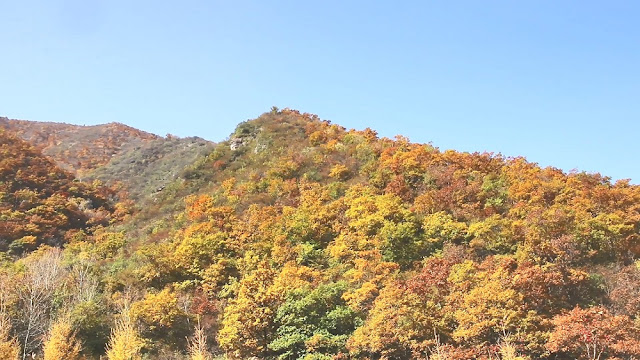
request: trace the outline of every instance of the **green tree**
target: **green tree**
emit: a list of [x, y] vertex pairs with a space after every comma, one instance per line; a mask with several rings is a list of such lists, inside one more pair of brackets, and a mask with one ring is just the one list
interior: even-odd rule
[[269, 345], [279, 359], [302, 359], [312, 354], [316, 356], [325, 355], [329, 357], [345, 350], [346, 341], [349, 335], [359, 324], [360, 320], [356, 313], [347, 306], [342, 296], [348, 285], [344, 282], [323, 284], [314, 289], [307, 288], [295, 289], [288, 295], [286, 300], [277, 310], [275, 319], [277, 326], [275, 338]]

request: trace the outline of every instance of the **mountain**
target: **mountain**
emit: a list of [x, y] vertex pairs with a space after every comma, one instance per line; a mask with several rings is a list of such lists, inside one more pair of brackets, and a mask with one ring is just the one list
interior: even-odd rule
[[88, 182], [99, 180], [110, 185], [119, 184], [119, 188], [127, 192], [129, 198], [138, 201], [151, 196], [177, 177], [185, 167], [196, 161], [212, 148], [213, 143], [197, 137], [181, 138], [170, 136], [165, 138], [118, 123], [90, 126], [82, 126], [59, 123], [16, 120], [0, 117], [0, 127], [16, 135], [41, 150], [43, 154], [54, 160], [58, 166], [73, 173], [80, 179]]
[[[115, 212], [108, 224], [88, 229], [83, 236], [66, 236], [62, 249], [42, 247], [20, 259], [17, 252], [8, 252], [0, 281], [8, 299], [21, 299], [24, 284], [47, 265], [60, 270], [48, 286], [56, 295], [42, 301], [37, 318], [21, 300], [10, 302], [0, 315], [0, 341], [40, 354], [52, 350], [73, 352], [52, 340], [64, 329], [66, 343], [83, 343], [81, 356], [115, 358], [202, 359], [214, 354], [229, 359], [594, 359], [591, 349], [598, 349], [600, 358], [635, 358], [640, 354], [640, 187], [595, 174], [573, 173], [495, 154], [442, 151], [432, 145], [411, 143], [406, 137], [382, 138], [372, 129], [349, 130], [311, 114], [275, 108], [253, 120], [242, 122], [226, 140], [215, 144], [196, 138], [159, 138], [131, 140], [137, 146], [121, 145], [108, 161], [64, 175], [67, 182], [100, 189], [101, 182], [122, 193], [108, 199]], [[0, 184], [6, 184], [31, 166], [24, 161], [3, 166], [11, 170]], [[19, 181], [3, 192], [16, 193], [29, 184]], [[31, 156], [54, 164], [20, 140]], [[19, 203], [7, 201], [5, 215], [13, 212]], [[10, 158], [16, 145], [4, 146], [4, 157]], [[34, 220], [21, 216], [13, 217], [26, 227]], [[40, 182], [50, 179], [39, 172]]]
[[44, 154], [54, 159], [59, 166], [67, 170], [80, 174], [108, 163], [113, 156], [123, 151], [133, 148], [160, 137], [119, 123], [91, 126], [82, 126], [59, 123], [16, 120], [0, 117], [0, 127], [12, 132], [33, 145], [41, 149]]

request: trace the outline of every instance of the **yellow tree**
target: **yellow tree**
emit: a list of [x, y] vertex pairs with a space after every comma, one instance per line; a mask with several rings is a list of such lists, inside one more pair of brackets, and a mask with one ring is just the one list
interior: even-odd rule
[[8, 360], [15, 360], [19, 359], [20, 353], [20, 346], [17, 340], [10, 336], [11, 327], [9, 318], [6, 315], [2, 314], [0, 316], [0, 358]]
[[376, 300], [365, 324], [354, 332], [347, 345], [351, 353], [357, 357], [364, 357], [378, 354], [383, 358], [411, 358], [413, 351], [425, 351], [429, 345], [433, 345], [433, 329], [439, 327], [438, 320], [438, 305], [431, 301], [425, 301], [416, 294], [409, 291], [401, 284], [392, 281], [381, 291], [380, 295]]
[[304, 266], [299, 266], [292, 262], [285, 264], [279, 274], [266, 262], [260, 262], [256, 270], [246, 276], [241, 280], [237, 296], [233, 298], [225, 309], [221, 328], [218, 334], [218, 341], [221, 348], [226, 351], [230, 358], [266, 357], [272, 354], [268, 346], [275, 336], [276, 326], [275, 318], [277, 309], [283, 302], [288, 292], [294, 289], [317, 285], [320, 276], [317, 270]]
[[198, 320], [197, 327], [196, 327], [193, 335], [188, 341], [188, 347], [189, 355], [191, 360], [210, 360], [212, 357], [208, 350], [206, 336], [204, 331], [200, 324], [199, 318]]
[[52, 324], [49, 330], [49, 332], [44, 343], [44, 360], [57, 360], [61, 359], [70, 360], [77, 360], [81, 359], [82, 343], [76, 338], [76, 334], [70, 320], [66, 318], [62, 318]]
[[125, 308], [120, 317], [116, 322], [115, 326], [112, 330], [112, 333], [107, 346], [107, 351], [106, 355], [108, 360], [141, 360], [142, 358], [141, 353], [144, 343], [135, 327], [126, 307]]
[[[512, 258], [495, 256], [489, 258], [479, 265], [470, 261], [454, 266], [448, 279], [452, 286], [448, 299], [448, 307], [457, 326], [452, 334], [453, 340], [466, 345], [481, 347], [492, 344], [497, 345], [511, 334], [519, 334], [525, 332], [531, 335], [535, 335], [542, 320], [539, 314], [534, 310], [528, 310], [525, 305], [525, 296], [514, 285], [514, 274], [517, 264]], [[534, 336], [526, 339], [516, 339], [527, 343], [528, 347], [539, 347], [538, 339]]]
[[276, 273], [265, 263], [261, 263], [259, 268], [241, 280], [240, 287], [238, 294], [229, 304], [225, 310], [221, 328], [218, 334], [218, 341], [221, 348], [225, 350], [231, 358], [244, 358], [252, 356], [265, 356], [268, 351], [267, 346], [270, 342], [274, 329], [273, 317], [281, 295], [269, 290]]
[[[409, 279], [401, 280], [397, 279], [388, 281], [375, 300], [364, 325], [356, 330], [349, 341], [348, 346], [353, 355], [361, 356], [370, 355], [374, 357], [391, 358], [403, 358], [416, 357], [427, 352], [432, 347], [438, 347], [441, 334], [448, 337], [447, 315], [443, 311], [450, 285], [447, 280], [452, 266], [462, 260], [455, 251], [448, 250], [441, 258], [432, 257], [424, 263], [423, 269]], [[439, 351], [443, 352], [445, 348], [439, 347]]]
[[169, 288], [166, 288], [157, 293], [147, 293], [142, 300], [135, 302], [131, 305], [130, 316], [133, 323], [141, 325], [141, 335], [156, 342], [160, 341], [176, 345], [180, 342], [182, 342], [189, 332], [188, 325], [189, 320], [187, 314], [180, 308], [178, 295]]

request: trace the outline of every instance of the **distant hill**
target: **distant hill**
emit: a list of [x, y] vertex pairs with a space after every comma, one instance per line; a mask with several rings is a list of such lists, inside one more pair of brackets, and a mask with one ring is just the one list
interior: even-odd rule
[[78, 174], [83, 174], [108, 163], [112, 157], [122, 152], [136, 147], [161, 137], [118, 123], [90, 126], [83, 126], [59, 123], [18, 120], [9, 119], [5, 117], [0, 117], [0, 128], [4, 128], [16, 134], [23, 139], [42, 150], [42, 153], [54, 159], [60, 167]]
[[110, 185], [118, 184], [133, 200], [141, 200], [145, 197], [150, 197], [159, 192], [169, 183], [177, 178], [186, 167], [192, 164], [212, 150], [213, 143], [197, 137], [181, 138], [170, 136], [165, 138], [136, 129], [120, 123], [112, 123], [101, 125], [83, 126], [60, 123], [17, 120], [0, 117], [0, 127], [16, 135], [41, 150], [43, 154], [54, 160], [60, 167], [73, 173], [80, 179], [86, 181], [99, 180]]

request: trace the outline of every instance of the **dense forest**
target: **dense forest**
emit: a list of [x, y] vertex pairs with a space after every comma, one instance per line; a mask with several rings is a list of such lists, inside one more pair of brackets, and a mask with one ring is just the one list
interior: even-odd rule
[[[215, 144], [196, 138], [157, 137], [122, 126], [120, 137], [97, 128], [78, 130], [63, 124], [65, 142], [34, 135], [39, 123], [0, 121], [0, 192], [0, 359], [91, 359], [393, 359], [640, 359], [640, 187], [623, 180], [614, 182], [606, 176], [541, 167], [522, 158], [507, 158], [497, 154], [442, 151], [430, 144], [416, 144], [401, 136], [391, 139], [378, 136], [374, 130], [349, 130], [311, 114], [275, 108], [256, 119], [241, 123], [226, 141]], [[97, 136], [106, 152], [90, 150]]]

